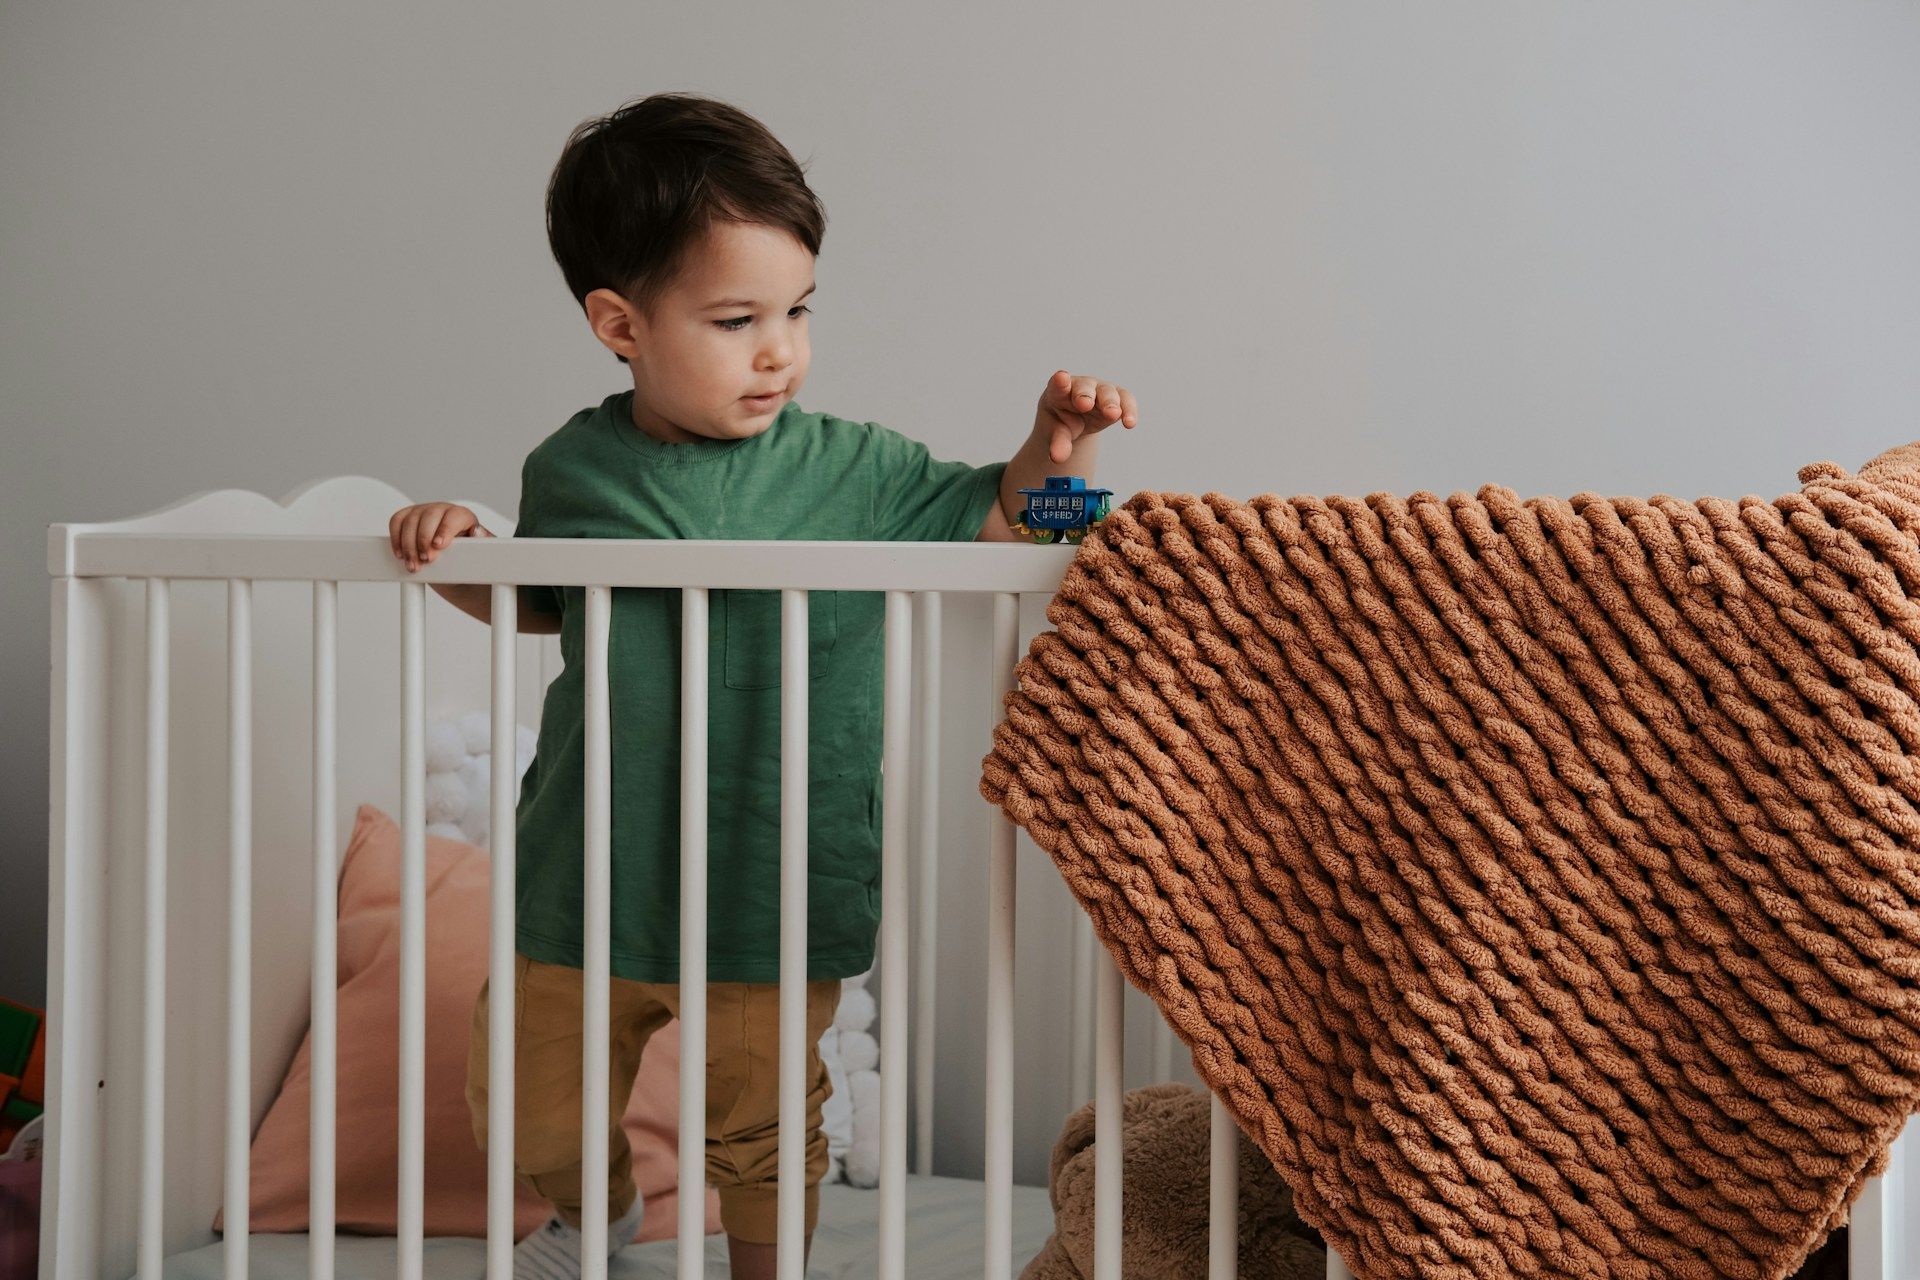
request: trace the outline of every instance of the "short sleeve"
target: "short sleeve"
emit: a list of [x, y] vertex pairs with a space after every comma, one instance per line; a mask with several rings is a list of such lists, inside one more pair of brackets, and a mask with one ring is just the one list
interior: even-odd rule
[[[542, 492], [536, 472], [537, 451], [529, 455], [522, 469], [521, 492], [513, 537], [537, 537], [554, 536], [541, 528], [541, 506]], [[558, 616], [563, 613], [562, 593], [556, 587], [540, 585], [522, 586], [522, 597], [528, 608]]]
[[872, 463], [874, 538], [879, 541], [972, 541], [994, 508], [1006, 463], [1000, 462], [979, 466], [963, 462], [936, 460], [925, 445], [877, 424], [867, 423], [868, 448]]

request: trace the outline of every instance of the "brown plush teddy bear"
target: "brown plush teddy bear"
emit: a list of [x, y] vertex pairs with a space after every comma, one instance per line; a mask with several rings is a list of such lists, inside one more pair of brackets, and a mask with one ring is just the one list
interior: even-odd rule
[[[1123, 1220], [1124, 1275], [1130, 1280], [1190, 1280], [1207, 1274], [1210, 1118], [1209, 1097], [1184, 1085], [1164, 1084], [1135, 1090], [1124, 1095]], [[1326, 1254], [1321, 1235], [1294, 1214], [1291, 1192], [1257, 1147], [1239, 1134], [1239, 1276], [1244, 1280], [1323, 1280]], [[1088, 1103], [1068, 1119], [1051, 1157], [1049, 1183], [1057, 1231], [1022, 1273], [1021, 1280], [1083, 1280], [1093, 1274], [1094, 1184], [1094, 1107]], [[1843, 1280], [1848, 1266], [1847, 1230], [1842, 1226], [1806, 1260], [1791, 1280]]]
[[[1123, 1273], [1131, 1280], [1191, 1280], [1208, 1272], [1210, 1103], [1208, 1095], [1179, 1084], [1161, 1084], [1127, 1092], [1123, 1102]], [[1239, 1143], [1239, 1276], [1244, 1280], [1323, 1280], [1327, 1256], [1320, 1235], [1295, 1215], [1291, 1193], [1268, 1159], [1241, 1133]], [[1093, 1275], [1095, 1124], [1090, 1103], [1069, 1116], [1050, 1160], [1049, 1186], [1057, 1230], [1023, 1272], [1020, 1280], [1082, 1280]]]

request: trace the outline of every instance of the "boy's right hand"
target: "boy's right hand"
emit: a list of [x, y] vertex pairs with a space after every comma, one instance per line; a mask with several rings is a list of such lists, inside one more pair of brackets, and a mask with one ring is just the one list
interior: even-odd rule
[[470, 509], [453, 503], [429, 502], [402, 508], [390, 518], [390, 543], [395, 556], [404, 562], [410, 573], [431, 562], [454, 538], [464, 536], [494, 537], [492, 533], [484, 528]]

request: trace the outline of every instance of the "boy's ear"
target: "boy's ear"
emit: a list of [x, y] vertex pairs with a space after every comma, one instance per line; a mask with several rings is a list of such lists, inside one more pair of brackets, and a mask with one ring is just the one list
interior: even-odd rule
[[644, 321], [637, 307], [613, 290], [603, 288], [592, 291], [582, 300], [590, 326], [596, 337], [613, 353], [630, 362], [637, 354], [639, 332], [644, 328]]

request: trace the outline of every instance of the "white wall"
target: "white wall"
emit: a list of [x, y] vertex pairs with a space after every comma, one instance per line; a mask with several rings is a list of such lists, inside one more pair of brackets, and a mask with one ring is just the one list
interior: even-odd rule
[[546, 174], [572, 125], [636, 95], [673, 87], [719, 95], [757, 114], [803, 159], [830, 212], [804, 406], [887, 423], [975, 462], [1010, 455], [1027, 429], [1041, 383], [1056, 366], [1120, 379], [1141, 396], [1143, 426], [1106, 449], [1109, 486], [1231, 493], [1455, 489], [1495, 480], [1527, 493], [1780, 493], [1809, 459], [1852, 463], [1920, 434], [1920, 148], [1920, 10], [1911, 5], [1458, 3], [1419, 7], [1335, 0], [1196, 9], [1146, 4], [965, 6], [514, 4], [134, 5], [17, 0], [0, 11], [0, 499], [0, 717], [15, 730], [0, 746], [0, 996], [40, 1002], [45, 950], [46, 523], [129, 515], [202, 488], [241, 486], [277, 495], [314, 476], [366, 471], [420, 495], [466, 493], [512, 508], [520, 458], [574, 410], [619, 387], [622, 370], [592, 342], [545, 249], [541, 204]]

